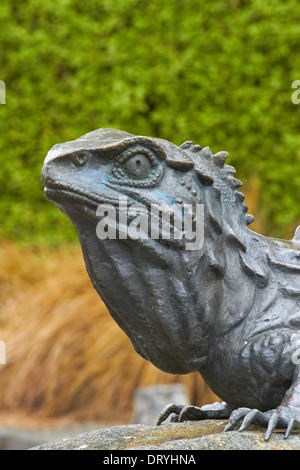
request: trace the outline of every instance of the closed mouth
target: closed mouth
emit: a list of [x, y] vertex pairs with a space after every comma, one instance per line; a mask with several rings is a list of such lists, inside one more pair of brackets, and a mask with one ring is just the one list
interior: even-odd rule
[[63, 212], [67, 215], [67, 207], [71, 208], [71, 210], [81, 214], [92, 221], [95, 222], [99, 221], [99, 217], [96, 214], [97, 209], [100, 204], [108, 204], [118, 207], [118, 200], [101, 197], [95, 194], [92, 194], [85, 190], [83, 190], [74, 186], [67, 187], [56, 183], [51, 183], [51, 185], [45, 186], [43, 191], [46, 198], [60, 207]]
[[89, 193], [87, 190], [83, 190], [74, 186], [68, 187], [54, 184], [54, 185], [44, 187], [44, 194], [46, 198], [52, 200], [52, 196], [56, 197], [55, 198], [55, 202], [58, 198], [62, 199], [66, 197], [75, 201], [81, 201], [89, 203], [90, 205], [109, 204], [107, 203], [117, 206], [119, 202], [118, 200], [101, 197], [97, 196], [99, 195]]
[[[44, 188], [44, 194], [47, 199], [56, 204], [68, 217], [70, 213], [75, 212], [94, 222], [99, 222], [99, 215], [97, 215], [97, 210], [100, 205], [113, 205], [118, 215], [120, 208], [120, 202], [119, 198], [112, 198], [97, 195], [82, 189], [74, 185], [66, 186], [57, 182], [47, 181], [47, 185]], [[162, 220], [160, 220], [159, 234], [157, 238], [162, 244], [175, 245], [182, 248], [185, 244], [185, 238], [180, 239], [176, 239], [172, 237], [166, 238], [162, 236]], [[148, 215], [151, 208], [150, 203], [143, 198], [133, 198], [131, 193], [128, 197], [128, 211], [132, 204], [138, 203], [142, 203], [148, 212]], [[136, 218], [136, 214], [130, 215], [128, 212], [127, 217], [127, 224]]]

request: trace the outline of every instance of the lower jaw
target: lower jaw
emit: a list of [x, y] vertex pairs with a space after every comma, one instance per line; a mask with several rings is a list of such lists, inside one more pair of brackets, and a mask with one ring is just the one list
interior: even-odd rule
[[99, 199], [98, 200], [90, 198], [89, 196], [82, 194], [78, 194], [67, 189], [59, 189], [48, 187], [44, 187], [44, 193], [45, 197], [51, 202], [58, 206], [62, 212], [66, 215], [76, 224], [76, 220], [78, 216], [82, 217], [96, 223], [99, 221], [99, 217], [96, 216], [96, 212], [99, 204], [104, 204], [108, 203], [112, 205], [117, 205], [117, 202], [113, 200]]

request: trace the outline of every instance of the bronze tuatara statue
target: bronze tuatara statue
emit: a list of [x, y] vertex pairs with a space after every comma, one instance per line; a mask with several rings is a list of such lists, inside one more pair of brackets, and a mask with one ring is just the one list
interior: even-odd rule
[[[285, 437], [300, 426], [300, 232], [298, 228], [293, 239], [288, 241], [265, 237], [247, 228], [253, 219], [243, 202], [244, 196], [238, 189], [242, 183], [234, 177], [235, 169], [225, 163], [228, 153], [220, 152], [214, 155], [208, 147], [203, 148], [188, 141], [179, 146], [162, 139], [138, 136], [114, 129], [98, 129], [70, 142], [55, 145], [46, 156], [41, 178], [46, 198], [56, 204], [72, 221], [78, 233], [88, 273], [95, 288], [107, 306], [111, 315], [128, 336], [137, 352], [164, 372], [181, 374], [198, 371], [210, 387], [224, 402], [201, 407], [169, 405], [161, 412], [158, 425], [173, 413], [177, 421], [217, 418], [230, 418], [225, 430], [233, 430], [242, 419], [241, 431], [253, 423], [266, 427], [265, 439], [269, 438], [275, 428], [286, 428]], [[188, 241], [184, 232], [181, 238], [163, 236], [162, 218], [159, 223], [159, 233], [155, 238], [125, 236], [121, 224], [120, 196], [124, 197], [130, 209], [139, 203], [148, 210], [153, 205], [168, 204], [184, 218], [183, 207], [204, 207], [204, 242], [196, 249], [186, 249]], [[97, 208], [106, 204], [116, 209], [118, 237], [108, 237], [96, 231], [100, 218]], [[200, 225], [195, 208], [189, 216], [194, 228]], [[133, 220], [129, 210], [124, 224]]]

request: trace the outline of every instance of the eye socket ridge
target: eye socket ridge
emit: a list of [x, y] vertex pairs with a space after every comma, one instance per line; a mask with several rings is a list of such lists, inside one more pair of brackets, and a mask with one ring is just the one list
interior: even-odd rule
[[119, 180], [122, 176], [130, 179], [128, 180], [138, 180], [137, 181], [147, 179], [153, 175], [153, 171], [158, 165], [158, 161], [150, 150], [143, 147], [136, 147], [136, 148], [127, 150], [120, 155], [115, 164], [114, 169], [114, 174]]

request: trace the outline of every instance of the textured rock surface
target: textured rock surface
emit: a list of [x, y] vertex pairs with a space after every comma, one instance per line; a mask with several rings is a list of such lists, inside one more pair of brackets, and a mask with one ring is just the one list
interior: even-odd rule
[[32, 448], [31, 450], [141, 450], [264, 450], [300, 450], [300, 434], [295, 432], [288, 440], [284, 440], [284, 432], [275, 432], [268, 441], [264, 441], [264, 430], [253, 427], [244, 432], [235, 431], [222, 433], [227, 421], [217, 420], [219, 421], [207, 420], [200, 422], [170, 423], [158, 427], [138, 424], [118, 426], [96, 430], [80, 434], [74, 437], [68, 437]]

